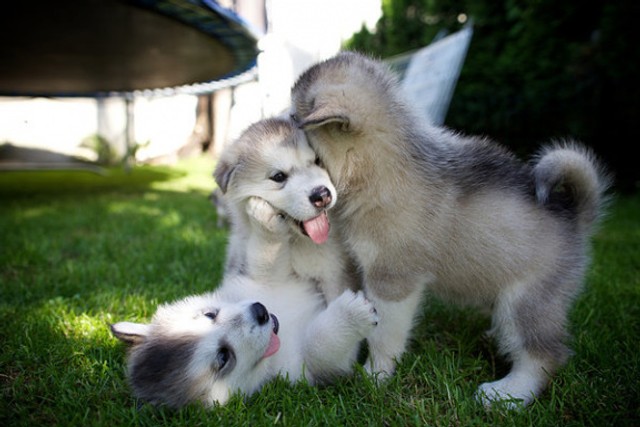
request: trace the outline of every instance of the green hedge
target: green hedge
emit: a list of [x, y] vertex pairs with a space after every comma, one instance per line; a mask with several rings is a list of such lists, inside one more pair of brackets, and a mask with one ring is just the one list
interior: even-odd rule
[[364, 28], [346, 43], [345, 47], [386, 57], [429, 44], [440, 30], [457, 31], [461, 26], [456, 17], [463, 12], [473, 18], [474, 34], [446, 121], [448, 126], [467, 133], [483, 134], [503, 142], [522, 154], [530, 154], [540, 143], [550, 139], [572, 137], [581, 140], [595, 149], [615, 173], [619, 190], [637, 190], [639, 178], [636, 163], [629, 154], [637, 140], [636, 122], [640, 116], [640, 84], [639, 80], [640, 50], [635, 23], [640, 11], [640, 3], [632, 0], [582, 2], [578, 0], [497, 1], [485, 0], [384, 0], [383, 14], [373, 34]]

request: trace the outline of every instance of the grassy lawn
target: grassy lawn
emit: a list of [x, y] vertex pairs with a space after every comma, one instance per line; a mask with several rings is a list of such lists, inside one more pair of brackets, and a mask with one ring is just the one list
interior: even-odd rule
[[228, 405], [207, 411], [195, 406], [176, 411], [140, 405], [131, 396], [124, 374], [125, 349], [109, 332], [108, 323], [122, 320], [147, 321], [159, 303], [212, 289], [220, 279], [227, 233], [215, 228], [215, 214], [207, 197], [214, 184], [211, 175], [213, 162], [197, 158], [173, 168], [137, 168], [129, 175], [115, 169], [106, 177], [79, 172], [0, 173], [0, 426], [76, 425], [135, 426], [264, 425], [531, 425], [535, 426], [584, 425], [640, 426], [640, 195], [615, 198], [610, 215], [595, 238], [594, 259], [584, 294], [577, 301], [571, 317], [576, 355], [553, 381], [546, 393], [527, 410], [515, 414], [499, 409], [487, 412], [472, 399], [478, 384], [505, 373], [508, 367], [496, 355], [494, 346], [480, 335], [490, 323], [479, 315], [431, 301], [415, 331], [414, 338], [393, 379], [377, 388], [361, 372], [332, 386], [318, 387], [276, 381], [248, 400], [234, 397]]

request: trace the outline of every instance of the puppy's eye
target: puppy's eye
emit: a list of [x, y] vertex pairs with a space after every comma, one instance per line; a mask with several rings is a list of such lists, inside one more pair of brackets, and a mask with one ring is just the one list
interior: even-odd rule
[[320, 158], [318, 157], [316, 157], [314, 163], [316, 166], [323, 167], [323, 164]]
[[204, 316], [212, 320], [215, 320], [218, 314], [218, 311], [209, 311], [204, 313]]
[[225, 347], [221, 347], [218, 351], [216, 358], [216, 362], [218, 366], [219, 371], [220, 370], [228, 363], [231, 358], [231, 352], [229, 348]]
[[270, 177], [270, 181], [271, 180], [277, 183], [282, 183], [286, 181], [288, 177], [284, 172], [278, 172], [276, 173]]

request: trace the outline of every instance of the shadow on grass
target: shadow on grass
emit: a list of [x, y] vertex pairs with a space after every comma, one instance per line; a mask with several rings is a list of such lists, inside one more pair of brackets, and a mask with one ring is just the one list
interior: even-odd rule
[[90, 193], [114, 191], [131, 192], [141, 191], [150, 188], [153, 183], [168, 181], [186, 176], [186, 172], [166, 167], [150, 166], [134, 167], [129, 173], [122, 168], [114, 168], [108, 169], [105, 175], [98, 174], [85, 171], [63, 170], [29, 171], [0, 171], [0, 197], [15, 197], [30, 196], [38, 194], [71, 194]]
[[186, 192], [152, 190], [139, 193], [115, 192], [86, 196], [19, 198], [0, 209], [0, 228], [3, 232], [3, 244], [0, 248], [0, 297], [6, 303], [24, 307], [44, 299], [59, 297], [68, 298], [78, 295], [88, 302], [96, 292], [107, 291], [126, 294], [143, 292], [161, 299], [185, 296], [191, 293], [210, 290], [220, 281], [226, 249], [227, 231], [216, 227], [215, 211], [205, 194], [196, 191]]

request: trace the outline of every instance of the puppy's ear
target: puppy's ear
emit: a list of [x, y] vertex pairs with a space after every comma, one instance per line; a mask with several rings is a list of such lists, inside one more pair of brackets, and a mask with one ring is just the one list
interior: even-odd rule
[[303, 119], [298, 121], [294, 118], [300, 129], [307, 130], [315, 129], [333, 123], [339, 125], [342, 131], [348, 131], [350, 126], [350, 120], [348, 116], [328, 106], [317, 106]]
[[222, 159], [221, 159], [216, 166], [215, 170], [213, 175], [216, 183], [222, 192], [223, 194], [227, 192], [228, 186], [232, 176], [237, 164], [232, 164]]
[[149, 333], [149, 325], [129, 322], [120, 322], [109, 326], [114, 336], [129, 345], [134, 345], [142, 343], [145, 340]]

